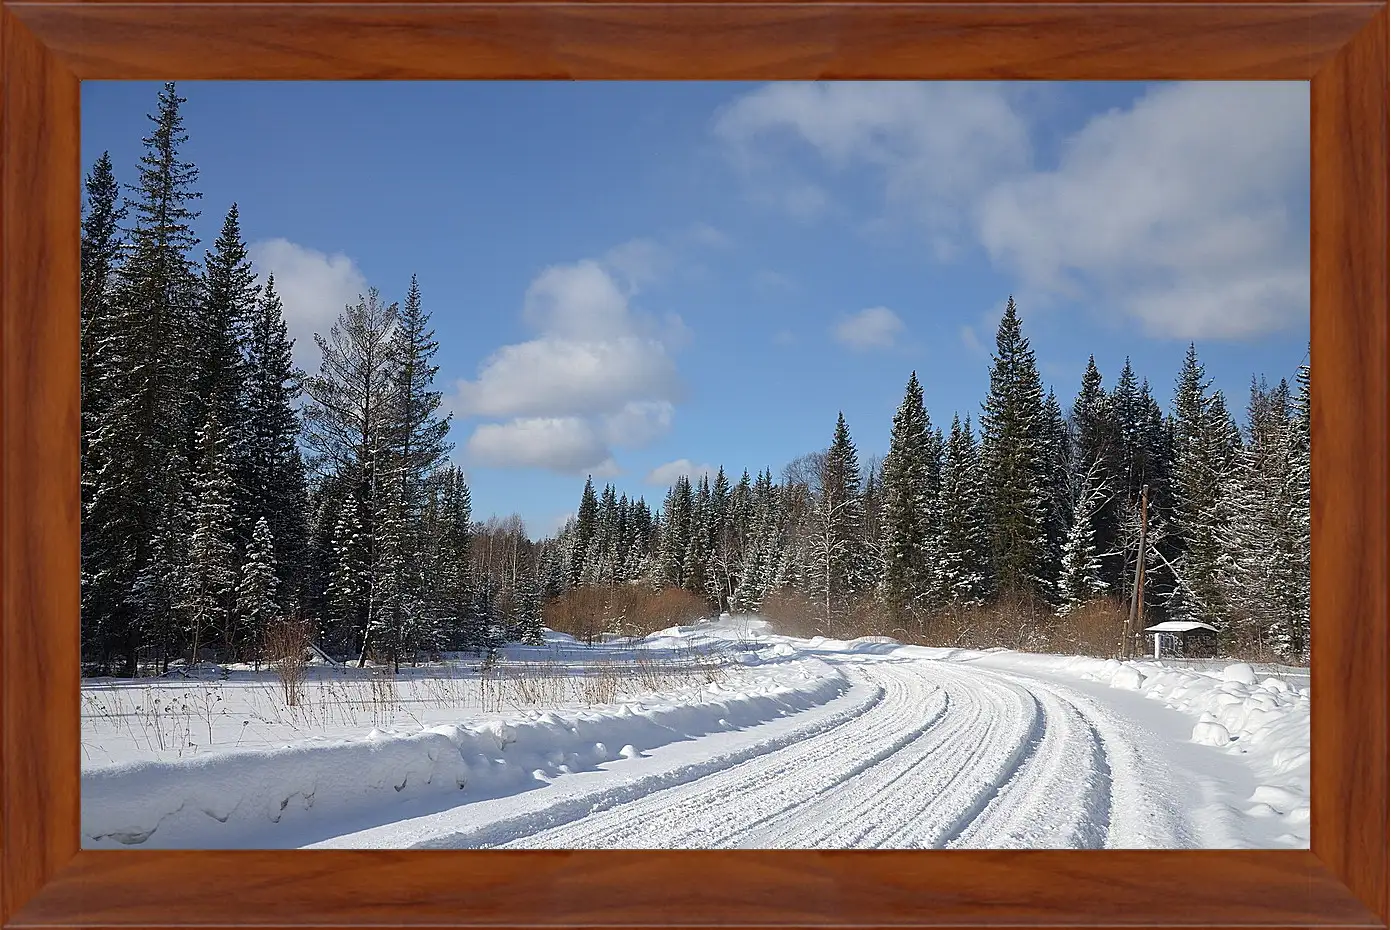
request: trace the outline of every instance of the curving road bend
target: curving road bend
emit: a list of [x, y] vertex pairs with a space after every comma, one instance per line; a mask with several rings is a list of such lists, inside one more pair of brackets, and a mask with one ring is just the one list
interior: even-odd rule
[[1190, 847], [1223, 843], [1185, 812], [1193, 809], [1192, 782], [1161, 757], [1148, 715], [1130, 717], [1114, 702], [1102, 701], [1069, 683], [1012, 670], [889, 656], [827, 656], [853, 684], [843, 697], [773, 727], [754, 727], [742, 743], [714, 756], [687, 748], [681, 758], [664, 761], [656, 751], [641, 774], [591, 773], [562, 791], [473, 804], [417, 823], [407, 846], [443, 848], [1019, 848]]

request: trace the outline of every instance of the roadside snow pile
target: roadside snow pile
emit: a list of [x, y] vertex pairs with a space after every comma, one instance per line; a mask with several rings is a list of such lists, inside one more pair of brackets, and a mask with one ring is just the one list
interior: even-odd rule
[[807, 658], [757, 670], [738, 682], [708, 684], [608, 705], [593, 711], [528, 712], [466, 725], [433, 725], [412, 733], [372, 731], [363, 739], [299, 744], [169, 760], [128, 761], [83, 770], [81, 835], [85, 846], [135, 845], [194, 845], [220, 824], [253, 829], [291, 817], [342, 815], [392, 801], [467, 791], [469, 797], [513, 793], [567, 773], [589, 769], [677, 741], [759, 724], [829, 702], [849, 689], [849, 681], [823, 660]]
[[1283, 817], [1293, 837], [1308, 839], [1310, 766], [1310, 696], [1307, 689], [1296, 689], [1276, 677], [1260, 681], [1252, 665], [1240, 663], [1207, 672], [1173, 668], [1150, 662], [1122, 663], [1112, 660], [1076, 658], [1063, 663], [1070, 672], [1120, 688], [1138, 690], [1146, 696], [1198, 718], [1191, 735], [1193, 742], [1246, 756], [1261, 783], [1249, 798], [1251, 805], [1245, 812], [1252, 817]]
[[1216, 721], [1210, 713], [1204, 713], [1198, 724], [1194, 727], [1192, 737], [1193, 742], [1203, 745], [1218, 747], [1224, 747], [1233, 740], [1226, 727]]

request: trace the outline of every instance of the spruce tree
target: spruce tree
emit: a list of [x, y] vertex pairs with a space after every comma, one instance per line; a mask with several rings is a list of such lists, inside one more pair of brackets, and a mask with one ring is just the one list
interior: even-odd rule
[[297, 406], [304, 374], [294, 367], [292, 354], [293, 342], [288, 336], [282, 307], [272, 276], [268, 278], [247, 332], [244, 394], [240, 402], [244, 417], [243, 442], [238, 468], [243, 517], [253, 526], [264, 518], [274, 542], [277, 585], [284, 607], [296, 610], [307, 596], [308, 545], [307, 480], [299, 443], [301, 425]]
[[191, 661], [197, 663], [200, 648], [218, 641], [229, 656], [236, 658], [245, 648], [247, 631], [239, 624], [235, 609], [235, 591], [237, 578], [233, 505], [234, 485], [221, 425], [213, 415], [200, 432], [200, 456], [194, 488], [194, 514], [188, 552], [189, 583], [187, 592], [189, 620], [191, 624], [190, 649]]
[[102, 528], [93, 516], [92, 503], [100, 475], [97, 458], [88, 452], [100, 425], [106, 420], [105, 399], [114, 385], [103, 391], [103, 377], [122, 374], [100, 361], [123, 345], [112, 337], [113, 316], [117, 311], [114, 299], [124, 244], [120, 223], [126, 217], [108, 153], [103, 153], [86, 180], [86, 207], [82, 225], [81, 254], [80, 354], [81, 400], [80, 476], [81, 484], [81, 560], [82, 640], [85, 648], [99, 644], [112, 629], [118, 590], [116, 584], [101, 585], [98, 578], [111, 578], [110, 547], [121, 544], [111, 527]]
[[594, 584], [611, 585], [617, 581], [617, 549], [619, 528], [618, 500], [616, 490], [612, 484], [606, 484], [599, 501], [596, 518], [596, 530], [591, 545], [593, 555], [587, 566]]
[[447, 648], [455, 649], [464, 648], [463, 627], [470, 607], [471, 545], [471, 493], [463, 472], [457, 466], [448, 466], [436, 477], [439, 488], [439, 524], [433, 544], [435, 569], [428, 596], [431, 610], [441, 629], [441, 639]]
[[543, 593], [534, 576], [527, 572], [520, 580], [515, 595], [518, 632], [518, 639], [522, 644], [537, 646], [544, 644], [544, 630], [542, 618]]
[[588, 565], [589, 551], [598, 529], [598, 502], [591, 476], [586, 481], [577, 513], [576, 526], [571, 558], [571, 585], [578, 585], [584, 582]]
[[868, 580], [865, 576], [865, 559], [860, 535], [863, 522], [863, 503], [858, 455], [843, 414], [840, 412], [831, 444], [821, 460], [819, 488], [813, 493], [806, 582], [809, 591], [821, 604], [828, 631], [833, 629], [836, 617], [846, 599], [864, 588]]
[[[428, 312], [424, 309], [417, 279], [414, 274], [392, 334], [389, 348], [393, 359], [393, 375], [388, 428], [401, 499], [400, 545], [405, 564], [418, 566], [422, 558], [422, 497], [427, 476], [443, 464], [452, 448], [446, 437], [450, 428], [450, 413], [440, 414], [442, 393], [434, 388], [438, 367], [432, 362], [439, 348]], [[415, 608], [426, 592], [414, 588], [402, 594]]]
[[1050, 513], [1049, 455], [1043, 446], [1048, 425], [1041, 382], [1032, 349], [1023, 334], [1012, 296], [998, 328], [987, 399], [983, 404], [981, 449], [982, 481], [990, 543], [990, 576], [1000, 594], [1047, 598], [1052, 588], [1047, 578], [1050, 550], [1047, 521]]
[[[199, 215], [190, 205], [202, 195], [193, 189], [199, 175], [196, 166], [181, 160], [179, 150], [188, 140], [180, 108], [186, 102], [170, 81], [159, 95], [157, 112], [148, 117], [155, 127], [142, 141], [145, 147], [129, 204], [135, 219], [119, 298], [124, 314], [120, 328], [135, 345], [122, 366], [134, 382], [122, 392], [136, 395], [151, 462], [173, 462], [180, 453], [185, 459], [198, 456], [194, 445], [205, 420], [197, 417], [196, 383], [187, 376], [186, 364], [200, 354], [199, 318], [202, 290], [192, 253], [199, 242], [191, 227]], [[164, 502], [151, 499], [151, 507]]]
[[981, 489], [979, 455], [969, 416], [964, 422], [954, 415], [949, 435], [943, 469], [941, 499], [943, 522], [938, 580], [946, 600], [957, 605], [974, 605], [982, 602], [988, 591], [989, 538]]
[[1059, 587], [1060, 613], [1070, 612], [1110, 591], [1104, 557], [1104, 514], [1112, 496], [1104, 465], [1099, 459], [1094, 459], [1085, 473], [1075, 480], [1069, 529], [1062, 549]]
[[687, 549], [690, 543], [690, 523], [694, 503], [691, 485], [687, 476], [681, 476], [669, 490], [662, 509], [659, 566], [661, 587], [685, 587], [687, 578], [685, 574]]
[[1297, 374], [1298, 392], [1296, 396], [1294, 423], [1291, 432], [1291, 473], [1290, 477], [1293, 487], [1290, 497], [1291, 515], [1298, 561], [1298, 612], [1293, 619], [1289, 647], [1290, 654], [1295, 655], [1302, 641], [1302, 653], [1298, 656], [1307, 662], [1309, 655], [1311, 536], [1310, 482], [1311, 474], [1311, 413], [1310, 368], [1304, 364]]
[[709, 566], [709, 543], [712, 519], [711, 492], [708, 477], [703, 477], [694, 493], [686, 534], [686, 549], [683, 555], [682, 575], [685, 589], [701, 597], [705, 596]]
[[[1106, 393], [1093, 357], [1089, 357], [1082, 384], [1071, 410], [1071, 460], [1066, 471], [1073, 477], [1069, 497], [1073, 512], [1068, 538], [1075, 569], [1076, 543], [1079, 536], [1088, 538], [1096, 560], [1097, 579], [1110, 591], [1120, 590], [1123, 584], [1125, 562], [1120, 532], [1128, 481], [1127, 436], [1132, 444], [1137, 431], [1138, 396], [1128, 361], [1114, 395]], [[1075, 520], [1080, 506], [1087, 514], [1089, 527], [1083, 531], [1076, 531]]]
[[[862, 569], [862, 582], [865, 590], [874, 590], [881, 586], [884, 566], [882, 513], [882, 468], [879, 462], [872, 459], [866, 468], [861, 501], [863, 520], [859, 544], [864, 562]], [[937, 533], [940, 544], [940, 519]]]
[[1169, 596], [1169, 612], [1174, 618], [1196, 620], [1214, 625], [1225, 632], [1229, 617], [1226, 593], [1231, 587], [1231, 558], [1228, 537], [1232, 518], [1228, 489], [1234, 452], [1235, 432], [1220, 392], [1209, 393], [1210, 383], [1191, 343], [1176, 387], [1173, 418], [1174, 452], [1172, 483], [1173, 507], [1172, 522], [1179, 549], [1174, 588]]
[[1070, 529], [1073, 510], [1072, 463], [1072, 440], [1055, 393], [1050, 389], [1044, 403], [1042, 450], [1044, 465], [1045, 508], [1044, 529], [1046, 553], [1043, 570], [1044, 583], [1039, 590], [1045, 598], [1057, 602], [1057, 582], [1062, 571], [1063, 551]]
[[273, 623], [282, 615], [279, 601], [274, 540], [267, 520], [263, 517], [257, 520], [247, 550], [236, 592], [236, 609], [239, 623], [252, 647], [258, 648]]
[[[184, 508], [175, 508], [163, 515], [152, 541], [148, 560], [138, 573], [132, 586], [129, 598], [137, 613], [142, 619], [139, 632], [143, 641], [157, 650], [159, 672], [168, 672], [170, 659], [179, 654], [185, 647], [192, 629], [190, 611], [189, 515]], [[134, 666], [126, 674], [135, 674]]]
[[386, 489], [383, 510], [376, 521], [378, 538], [374, 540], [368, 638], [374, 649], [390, 661], [394, 673], [399, 673], [401, 658], [420, 647], [432, 650], [438, 647], [437, 626], [423, 613], [417, 594], [420, 589], [419, 564], [407, 557], [407, 518], [402, 475], [398, 472], [385, 475]]
[[330, 568], [326, 597], [330, 638], [341, 653], [351, 654], [355, 646], [362, 647], [368, 621], [369, 590], [368, 547], [359, 513], [362, 504], [352, 495], [341, 502], [332, 534]]
[[1283, 380], [1273, 389], [1253, 379], [1247, 417], [1247, 438], [1238, 455], [1228, 491], [1234, 498], [1234, 518], [1230, 540], [1233, 569], [1228, 599], [1234, 618], [1249, 638], [1289, 659], [1300, 660], [1308, 644], [1305, 597], [1308, 557], [1303, 545], [1300, 502], [1298, 417], [1292, 409], [1288, 384]]
[[888, 452], [884, 460], [879, 519], [882, 528], [880, 594], [885, 604], [894, 615], [901, 616], [915, 608], [932, 606], [931, 598], [937, 585], [934, 576], [937, 565], [933, 524], [939, 503], [934, 494], [930, 445], [931, 425], [924, 405], [922, 389], [913, 371], [893, 421]]
[[139, 180], [127, 205], [135, 216], [109, 309], [109, 327], [102, 324], [88, 373], [94, 386], [100, 385], [99, 419], [87, 437], [88, 484], [83, 519], [83, 626], [102, 642], [103, 655], [122, 654], [126, 674], [133, 674], [140, 631], [154, 621], [131, 597], [134, 583], [151, 558], [155, 537], [172, 513], [182, 507], [191, 479], [190, 440], [195, 424], [190, 418], [192, 385], [187, 368], [198, 301], [198, 280], [189, 254], [198, 241], [191, 231], [197, 169], [179, 158], [179, 148], [186, 140], [179, 108], [183, 101], [170, 83], [165, 85], [140, 164]]
[[[213, 249], [206, 254], [200, 311], [195, 324], [196, 369], [191, 414], [201, 422], [211, 416], [215, 417], [227, 434], [227, 449], [234, 460], [241, 457], [243, 437], [237, 434], [246, 421], [242, 404], [245, 398], [247, 375], [244, 353], [253, 318], [257, 315], [260, 288], [257, 284], [240, 228], [238, 209], [235, 202], [229, 210]], [[249, 536], [254, 521], [245, 527]]]
[[109, 153], [103, 152], [85, 181], [86, 201], [82, 224], [80, 312], [81, 342], [81, 397], [83, 472], [84, 496], [92, 478], [85, 458], [89, 439], [101, 417], [101, 392], [98, 377], [97, 358], [111, 332], [115, 285], [119, 274], [124, 241], [120, 225], [127, 215], [127, 208], [119, 202], [119, 187], [115, 179]]
[[727, 611], [730, 606], [730, 599], [737, 585], [737, 566], [736, 533], [733, 523], [732, 502], [732, 490], [723, 466], [720, 466], [711, 489], [708, 550], [710, 563], [706, 581], [705, 595], [713, 610], [718, 614]]

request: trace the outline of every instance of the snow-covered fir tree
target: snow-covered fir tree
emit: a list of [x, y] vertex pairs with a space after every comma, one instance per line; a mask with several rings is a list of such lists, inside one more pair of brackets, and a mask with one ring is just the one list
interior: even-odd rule
[[1287, 383], [1283, 380], [1274, 388], [1253, 380], [1248, 408], [1246, 441], [1238, 454], [1230, 484], [1235, 518], [1231, 527], [1232, 586], [1227, 599], [1233, 610], [1232, 621], [1242, 636], [1289, 659], [1301, 659], [1307, 647], [1307, 559], [1302, 558], [1304, 528], [1300, 455], [1302, 450], [1300, 426]]
[[242, 519], [254, 525], [264, 518], [274, 541], [277, 581], [285, 599], [292, 604], [307, 598], [308, 519], [307, 514], [308, 486], [299, 444], [301, 425], [297, 406], [303, 374], [293, 366], [293, 341], [288, 336], [282, 305], [272, 276], [267, 279], [247, 333], [244, 394], [241, 403], [244, 420], [238, 470], [239, 511]]
[[253, 650], [261, 643], [272, 624], [283, 615], [278, 591], [279, 585], [273, 536], [267, 518], [261, 517], [256, 521], [246, 553], [236, 591], [236, 610], [239, 624], [246, 632], [247, 639]]
[[214, 413], [200, 432], [200, 454], [193, 492], [192, 534], [188, 549], [187, 611], [191, 630], [189, 645], [191, 661], [198, 661], [200, 647], [221, 644], [232, 656], [241, 656], [248, 646], [248, 631], [242, 627], [235, 609], [235, 592], [237, 577], [233, 499], [235, 489], [221, 426]]
[[151, 558], [154, 539], [170, 513], [184, 506], [183, 496], [190, 486], [195, 424], [190, 417], [192, 384], [187, 371], [200, 288], [191, 253], [197, 242], [193, 232], [196, 168], [180, 159], [180, 148], [187, 140], [180, 111], [183, 101], [171, 82], [161, 91], [150, 135], [146, 137], [137, 180], [126, 206], [134, 220], [109, 299], [99, 316], [104, 322], [93, 334], [93, 356], [86, 372], [101, 397], [88, 435], [83, 530], [83, 624], [103, 665], [119, 656], [124, 674], [134, 674], [137, 647], [153, 621], [131, 597], [134, 583]]
[[943, 518], [938, 581], [946, 601], [954, 605], [973, 605], [983, 602], [989, 590], [989, 540], [978, 450], [969, 418], [954, 417], [948, 438], [943, 469], [940, 499]]
[[1068, 613], [1109, 592], [1103, 547], [1107, 538], [1105, 522], [1107, 507], [1113, 496], [1103, 460], [1094, 457], [1086, 473], [1074, 481], [1074, 486], [1070, 524], [1062, 551], [1059, 587], [1060, 613]]
[[1046, 548], [1042, 577], [1045, 583], [1039, 589], [1044, 598], [1057, 602], [1057, 581], [1062, 572], [1063, 552], [1070, 528], [1073, 509], [1072, 439], [1055, 393], [1050, 389], [1045, 399], [1042, 436], [1042, 451], [1044, 463], [1045, 508], [1044, 529]]
[[368, 544], [360, 518], [361, 502], [351, 495], [340, 503], [330, 545], [329, 576], [325, 600], [328, 627], [327, 634], [337, 652], [349, 654], [356, 645], [360, 652], [368, 622], [370, 586]]
[[1229, 617], [1227, 593], [1231, 589], [1233, 567], [1228, 539], [1232, 520], [1230, 484], [1238, 437], [1220, 392], [1212, 392], [1203, 367], [1198, 360], [1195, 346], [1190, 345], [1177, 383], [1173, 412], [1174, 454], [1172, 470], [1173, 532], [1179, 547], [1175, 583], [1168, 599], [1168, 611], [1173, 618], [1205, 622], [1225, 630]]
[[932, 428], [924, 405], [922, 389], [914, 371], [910, 376], [903, 399], [893, 419], [888, 452], [884, 460], [878, 520], [882, 528], [882, 570], [879, 576], [880, 595], [894, 616], [902, 616], [917, 608], [930, 608], [940, 587], [935, 573], [940, 566], [940, 486], [939, 465], [932, 460], [931, 438]]
[[863, 504], [858, 454], [842, 412], [838, 417], [831, 445], [820, 459], [819, 484], [811, 495], [810, 524], [804, 582], [807, 591], [823, 608], [823, 621], [830, 627], [835, 621], [841, 605], [846, 598], [866, 588], [864, 549], [862, 545]]
[[[238, 208], [234, 202], [225, 218], [221, 231], [211, 251], [207, 252], [202, 281], [202, 300], [195, 323], [194, 339], [196, 372], [189, 413], [201, 423], [213, 416], [223, 426], [226, 447], [231, 461], [236, 462], [244, 457], [244, 437], [247, 370], [245, 352], [253, 318], [257, 315], [260, 291], [241, 232]], [[252, 531], [254, 521], [238, 529], [244, 543]]]
[[575, 585], [584, 583], [590, 554], [590, 547], [596, 535], [598, 520], [598, 501], [591, 477], [586, 480], [577, 514], [572, 538], [571, 555], [570, 584]]
[[[1137, 422], [1121, 425], [1122, 415], [1138, 420], [1140, 413], [1133, 373], [1128, 364], [1117, 384], [1115, 397], [1105, 391], [1102, 377], [1093, 357], [1089, 357], [1078, 394], [1073, 402], [1070, 417], [1071, 456], [1063, 472], [1071, 477], [1067, 498], [1072, 510], [1063, 561], [1074, 574], [1080, 567], [1078, 546], [1085, 540], [1096, 562], [1095, 579], [1103, 585], [1098, 591], [1119, 590], [1122, 586], [1125, 560], [1120, 538], [1126, 477], [1123, 464], [1125, 450], [1123, 434], [1137, 434]], [[1078, 530], [1075, 521], [1081, 512], [1087, 513], [1088, 527]]]
[[998, 593], [1048, 598], [1054, 591], [1048, 573], [1050, 558], [1049, 528], [1051, 476], [1048, 471], [1049, 453], [1044, 444], [1048, 421], [1041, 381], [1037, 370], [1034, 353], [1023, 333], [1012, 296], [999, 325], [992, 363], [989, 392], [982, 409], [981, 442], [982, 489], [990, 541], [990, 575]]
[[107, 344], [113, 320], [115, 291], [124, 249], [124, 235], [120, 226], [127, 215], [127, 208], [120, 202], [120, 191], [109, 154], [104, 151], [85, 180], [85, 197], [81, 241], [80, 314], [81, 431], [82, 467], [84, 502], [88, 499], [92, 477], [86, 454], [90, 437], [101, 420], [103, 411], [101, 384], [97, 366], [99, 354]]

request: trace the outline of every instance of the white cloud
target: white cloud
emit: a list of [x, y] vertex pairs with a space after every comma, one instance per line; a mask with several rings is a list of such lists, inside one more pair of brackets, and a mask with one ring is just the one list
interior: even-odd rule
[[285, 311], [288, 333], [295, 340], [294, 357], [296, 364], [312, 373], [318, 369], [319, 354], [313, 339], [315, 333], [327, 335], [329, 328], [347, 304], [354, 304], [367, 289], [366, 279], [350, 258], [340, 253], [331, 255], [293, 243], [283, 237], [251, 243], [247, 248], [255, 268], [262, 278], [272, 273]]
[[717, 114], [713, 130], [759, 196], [802, 218], [827, 211], [829, 198], [823, 187], [795, 172], [786, 158], [776, 158], [789, 141], [809, 146], [836, 172], [871, 166], [883, 175], [885, 203], [909, 208], [936, 228], [955, 228], [958, 210], [1003, 172], [1026, 166], [1030, 151], [1027, 124], [1010, 104], [1006, 85], [952, 82], [770, 83], [740, 98]]
[[[668, 432], [682, 388], [672, 353], [689, 337], [683, 322], [674, 313], [660, 319], [635, 312], [629, 301], [638, 284], [663, 274], [664, 251], [645, 240], [634, 240], [610, 252], [603, 262], [588, 260], [545, 268], [529, 286], [523, 303], [522, 318], [537, 334], [534, 339], [500, 348], [484, 361], [475, 380], [459, 380], [449, 403], [459, 417], [512, 418], [510, 423], [480, 425], [466, 445], [473, 460], [499, 467], [538, 467], [566, 473], [612, 474], [616, 470], [610, 446], [640, 447]], [[628, 288], [621, 286], [618, 277], [626, 278]]]
[[573, 340], [548, 336], [533, 341], [502, 347], [485, 362], [477, 380], [459, 383], [455, 408], [461, 416], [577, 415], [614, 411], [634, 398], [665, 400], [674, 396], [678, 385], [675, 365], [662, 343], [654, 339], [626, 336], [606, 340]]
[[621, 410], [605, 415], [601, 420], [603, 435], [608, 443], [625, 447], [642, 447], [669, 432], [674, 415], [674, 405], [665, 401], [639, 401], [626, 403]]
[[1112, 299], [1152, 335], [1180, 338], [1241, 338], [1284, 328], [1308, 313], [1307, 230], [1296, 229], [1290, 195], [1308, 180], [1308, 92], [1305, 83], [1162, 84], [1130, 107], [1096, 117], [1068, 141], [1057, 169], [1032, 173], [1001, 184], [983, 200], [980, 210], [980, 237], [994, 260], [1015, 269], [1027, 284], [1053, 294], [1098, 294]]
[[467, 442], [467, 452], [472, 459], [481, 464], [496, 467], [536, 467], [568, 474], [612, 475], [617, 473], [617, 468], [603, 439], [589, 421], [573, 417], [519, 418], [504, 424], [483, 424], [477, 427]]
[[713, 131], [740, 170], [763, 190], [761, 199], [796, 201], [805, 187], [823, 188], [784, 155], [789, 144], [813, 151], [829, 174], [868, 173], [882, 187], [883, 207], [862, 226], [882, 234], [904, 216], [921, 226], [928, 249], [940, 260], [952, 259], [973, 243], [983, 247], [997, 266], [1017, 274], [1019, 286], [1042, 300], [1069, 298], [1119, 310], [1151, 335], [1179, 338], [1243, 338], [1287, 327], [1308, 314], [1308, 236], [1292, 198], [1308, 189], [1308, 90], [1302, 82], [1156, 84], [1129, 106], [1096, 115], [1062, 143], [1056, 165], [1037, 165], [1028, 119], [1030, 92], [1008, 84], [888, 83], [769, 84], [738, 99], [717, 115]]
[[669, 486], [682, 476], [697, 481], [700, 477], [713, 476], [717, 470], [709, 464], [695, 464], [687, 459], [680, 459], [657, 466], [649, 472], [645, 480], [648, 485], [657, 486]]
[[834, 336], [840, 343], [858, 350], [892, 348], [896, 339], [906, 330], [903, 321], [889, 308], [880, 306], [866, 309], [843, 318], [833, 329]]
[[561, 339], [600, 340], [632, 334], [634, 327], [628, 304], [628, 296], [611, 274], [598, 262], [587, 259], [573, 264], [551, 266], [541, 272], [527, 289], [523, 310], [523, 320], [536, 331]]

